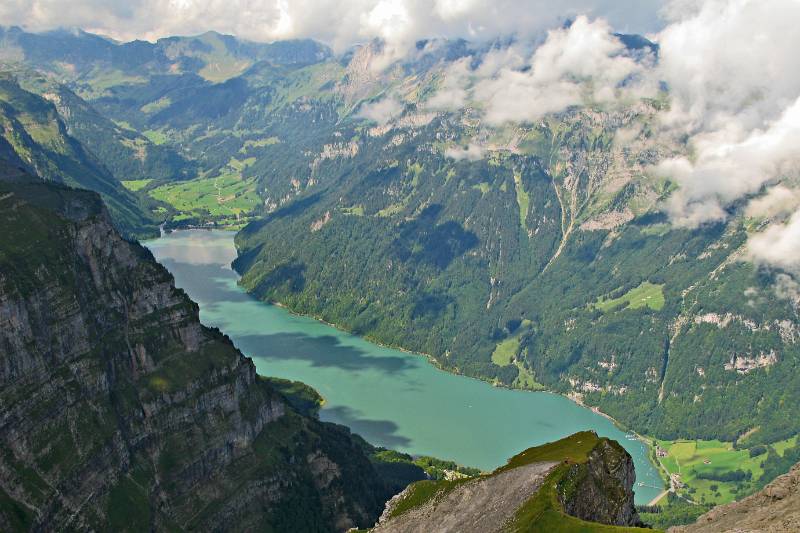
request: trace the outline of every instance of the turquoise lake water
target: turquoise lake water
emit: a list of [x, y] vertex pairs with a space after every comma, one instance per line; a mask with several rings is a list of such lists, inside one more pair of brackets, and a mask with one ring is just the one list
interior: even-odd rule
[[239, 349], [254, 360], [258, 373], [305, 382], [317, 389], [327, 401], [319, 416], [324, 420], [344, 424], [374, 444], [414, 454], [431, 455], [487, 470], [503, 465], [508, 458], [529, 447], [556, 440], [577, 431], [590, 429], [620, 442], [634, 458], [637, 476], [636, 503], [646, 503], [659, 493], [663, 485], [643, 443], [631, 439], [610, 420], [557, 394], [501, 389], [481, 381], [444, 372], [431, 365], [425, 357], [382, 347], [310, 318], [293, 315], [282, 308], [255, 300], [237, 286], [238, 275], [228, 266], [236, 256], [232, 232], [195, 230], [172, 233], [146, 243], [158, 260], [171, 271], [179, 285], [199, 304], [202, 323], [217, 327], [230, 336]]

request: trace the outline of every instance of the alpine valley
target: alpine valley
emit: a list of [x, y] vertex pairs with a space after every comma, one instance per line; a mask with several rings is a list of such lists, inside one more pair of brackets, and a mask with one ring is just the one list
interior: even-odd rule
[[[0, 530], [197, 530], [338, 531], [374, 527], [379, 531], [463, 531], [622, 531], [612, 526], [667, 528], [759, 491], [800, 461], [800, 295], [794, 270], [752, 259], [750, 238], [788, 215], [754, 210], [753, 203], [768, 197], [767, 185], [722, 205], [722, 215], [699, 224], [678, 224], [665, 208], [683, 189], [660, 164], [697, 155], [687, 135], [664, 135], [661, 118], [675, 106], [665, 82], [642, 89], [641, 70], [660, 63], [661, 45], [636, 34], [605, 34], [629, 69], [614, 82], [615, 98], [604, 97], [597, 80], [582, 80], [576, 100], [532, 116], [509, 114], [490, 103], [504, 79], [495, 63], [523, 46], [513, 37], [478, 44], [456, 38], [418, 41], [410, 52], [398, 57], [378, 38], [337, 52], [312, 39], [258, 43], [214, 33], [123, 43], [79, 30], [36, 32], [0, 27], [0, 354]], [[508, 388], [558, 393], [609, 416], [646, 442], [666, 488], [650, 505], [634, 508], [632, 459], [617, 443], [587, 432], [523, 452], [489, 474], [443, 459], [416, 457], [374, 446], [342, 426], [322, 422], [316, 414], [323, 399], [307, 385], [260, 376], [223, 331], [201, 326], [197, 307], [138, 241], [158, 236], [160, 231], [207, 228], [235, 230], [239, 285], [256, 298], [336, 326], [378, 344], [427, 355], [438, 368]], [[526, 51], [542, 61], [546, 50], [588, 22], [580, 16]], [[794, 190], [798, 174], [787, 172], [771, 185]], [[708, 520], [726, 520], [734, 507], [710, 512]], [[537, 71], [534, 66], [516, 65], [519, 75]], [[785, 476], [769, 487], [790, 486]]]

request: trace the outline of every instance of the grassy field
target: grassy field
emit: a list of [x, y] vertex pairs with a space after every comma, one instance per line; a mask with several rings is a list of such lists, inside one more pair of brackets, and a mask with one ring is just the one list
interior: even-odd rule
[[343, 207], [339, 210], [344, 214], [359, 216], [364, 216], [364, 208], [360, 205], [349, 207]]
[[497, 344], [496, 347], [491, 356], [492, 362], [499, 366], [503, 366], [512, 364], [515, 356], [520, 344], [519, 336], [515, 336], [507, 339]]
[[[718, 441], [684, 440], [656, 440], [657, 444], [667, 452], [667, 456], [659, 459], [670, 474], [679, 474], [681, 481], [686, 487], [678, 492], [696, 502], [704, 503], [723, 504], [740, 498], [750, 490], [752, 485], [762, 474], [761, 464], [767, 457], [767, 452], [751, 458], [748, 449], [735, 450], [732, 443]], [[722, 481], [711, 479], [701, 479], [700, 475], [715, 476], [738, 470], [751, 473], [751, 481]], [[773, 448], [780, 454], [788, 447], [794, 444], [797, 437], [773, 444]]]
[[150, 179], [143, 179], [141, 180], [133, 180], [121, 181], [122, 185], [126, 188], [132, 191], [138, 191], [142, 189], [154, 180]]
[[147, 130], [141, 133], [155, 145], [161, 145], [167, 142], [169, 139], [165, 133], [161, 130]]
[[244, 180], [238, 174], [231, 173], [221, 175], [215, 178], [201, 178], [193, 180], [162, 185], [148, 192], [155, 199], [166, 202], [182, 213], [184, 218], [196, 216], [201, 218], [205, 216], [216, 219], [229, 219], [233, 221], [238, 220], [240, 216], [247, 214], [260, 204], [260, 199], [256, 192], [255, 182], [251, 179]]
[[514, 174], [514, 178], [517, 201], [519, 206], [520, 224], [523, 228], [527, 229], [526, 219], [529, 208], [530, 200], [529, 194], [525, 191], [519, 174]]
[[486, 182], [482, 182], [480, 183], [471, 187], [474, 189], [480, 190], [483, 195], [485, 195], [491, 189], [491, 185]]
[[157, 100], [149, 103], [141, 107], [140, 109], [143, 113], [150, 114], [155, 113], [159, 111], [168, 107], [172, 102], [168, 96], [165, 96]]
[[587, 463], [590, 453], [602, 442], [593, 432], [581, 432], [555, 442], [527, 450], [510, 459], [506, 465], [480, 478], [436, 481], [430, 480], [420, 481], [411, 485], [401, 498], [397, 501], [390, 514], [392, 518], [400, 516], [429, 502], [439, 500], [463, 484], [478, 483], [502, 472], [534, 463], [546, 461], [562, 462], [547, 477], [539, 491], [519, 508], [514, 517], [505, 524], [504, 530], [515, 532], [545, 531], [550, 532], [617, 533], [643, 531], [639, 529], [611, 526], [595, 523], [586, 522], [568, 515], [564, 512], [558, 496], [559, 490], [568, 490], [570, 472], [575, 472], [581, 476], [583, 471], [580, 467], [574, 468], [570, 465]]
[[608, 312], [612, 310], [631, 309], [636, 309], [646, 307], [655, 310], [663, 309], [664, 303], [663, 285], [655, 284], [645, 281], [637, 287], [629, 291], [618, 298], [608, 299], [602, 297], [592, 306], [604, 312]]
[[531, 321], [526, 319], [520, 326], [520, 331], [515, 335], [504, 340], [497, 344], [491, 356], [492, 362], [499, 366], [504, 366], [513, 364], [517, 366], [519, 373], [513, 384], [514, 387], [536, 390], [540, 390], [545, 388], [535, 380], [535, 376], [526, 368], [520, 359], [516, 357], [520, 346], [520, 337], [525, 331], [529, 330], [532, 324]]
[[271, 137], [255, 140], [246, 140], [240, 149], [239, 152], [243, 154], [246, 154], [250, 148], [259, 148], [277, 144], [281, 141], [277, 138], [279, 137]]

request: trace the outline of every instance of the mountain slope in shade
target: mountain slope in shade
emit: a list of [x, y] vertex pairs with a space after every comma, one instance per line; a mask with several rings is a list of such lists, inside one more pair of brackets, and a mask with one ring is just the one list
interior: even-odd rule
[[140, 200], [120, 183], [94, 154], [75, 138], [69, 134], [68, 129], [55, 106], [44, 98], [21, 88], [13, 77], [3, 74], [0, 78], [0, 135], [6, 142], [6, 153], [13, 149], [15, 165], [21, 162], [30, 173], [44, 179], [94, 191], [100, 194], [108, 205], [112, 218], [121, 230], [128, 234], [154, 232], [156, 225]]
[[42, 33], [29, 33], [17, 27], [0, 27], [0, 60], [22, 62], [37, 67], [55, 71], [89, 89], [93, 80], [141, 82], [141, 76], [165, 74], [189, 73], [214, 82], [223, 81], [240, 74], [250, 66], [260, 61], [283, 65], [300, 64], [311, 64], [328, 58], [332, 54], [326, 46], [312, 40], [283, 41], [267, 44], [247, 41], [212, 31], [196, 36], [179, 36], [163, 38], [154, 43], [139, 40], [123, 43], [79, 30], [58, 30]]

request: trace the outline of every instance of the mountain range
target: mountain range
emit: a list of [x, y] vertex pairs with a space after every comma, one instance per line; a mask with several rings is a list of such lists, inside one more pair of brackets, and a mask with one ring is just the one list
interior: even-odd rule
[[[236, 269], [245, 288], [259, 298], [326, 321], [374, 341], [430, 355], [439, 367], [513, 388], [556, 391], [602, 411], [637, 432], [658, 440], [693, 439], [728, 442], [733, 448], [757, 451], [767, 476], [748, 481], [742, 490], [756, 491], [800, 457], [800, 397], [798, 297], [792, 272], [755, 263], [748, 255], [748, 237], [782, 215], [755, 213], [743, 199], [726, 206], [726, 217], [694, 227], [675, 225], [663, 209], [679, 185], [654, 170], [661, 161], [692, 152], [685, 139], [658, 134], [658, 115], [670, 106], [668, 86], [646, 96], [628, 95], [610, 102], [591, 96], [535, 119], [491, 120], [487, 102], [474, 98], [480, 70], [518, 44], [512, 39], [477, 46], [462, 40], [420, 41], [411, 56], [386, 64], [383, 43], [372, 40], [340, 54], [309, 40], [256, 44], [217, 34], [122, 43], [76, 30], [35, 34], [7, 27], [0, 32], [0, 60], [6, 73], [0, 83], [0, 154], [13, 165], [44, 179], [99, 192], [116, 227], [127, 237], [152, 236], [158, 227], [224, 227], [238, 229]], [[617, 35], [621, 54], [633, 64], [659, 61], [659, 46], [638, 35]], [[632, 76], [620, 80], [618, 88], [635, 82]]]

